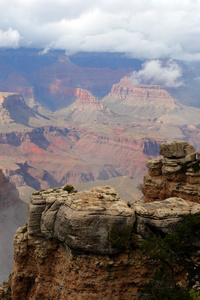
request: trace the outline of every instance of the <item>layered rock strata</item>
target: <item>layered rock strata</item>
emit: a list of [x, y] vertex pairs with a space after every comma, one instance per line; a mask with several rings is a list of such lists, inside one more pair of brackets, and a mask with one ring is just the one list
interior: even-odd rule
[[143, 186], [142, 191], [144, 195], [144, 201], [149, 202], [159, 200], [163, 200], [170, 197], [179, 197], [186, 200], [193, 201], [200, 203], [200, 186], [199, 188], [200, 180], [200, 150], [196, 154], [194, 147], [183, 141], [175, 141], [168, 143], [164, 143], [160, 145], [160, 154], [164, 156], [163, 158], [159, 159], [155, 159], [147, 162], [146, 166], [149, 168], [149, 173], [144, 176], [144, 182]]
[[[155, 270], [155, 265], [137, 249], [123, 252], [111, 245], [110, 236], [113, 226], [120, 228], [128, 224], [137, 234], [140, 238], [145, 239], [156, 233], [164, 234], [173, 232], [176, 225], [188, 215], [200, 213], [200, 204], [183, 200], [179, 198], [171, 198], [163, 201], [144, 204], [140, 203], [129, 206], [120, 199], [116, 191], [110, 186], [92, 188], [88, 191], [69, 193], [62, 188], [51, 189], [33, 194], [29, 207], [27, 227], [19, 228], [15, 237], [15, 258], [11, 282], [11, 292], [13, 300], [22, 299], [100, 299], [114, 300], [121, 299], [137, 299], [139, 290], [152, 276]], [[182, 287], [187, 285], [187, 277], [184, 269], [178, 268], [176, 272], [177, 279], [181, 281]]]

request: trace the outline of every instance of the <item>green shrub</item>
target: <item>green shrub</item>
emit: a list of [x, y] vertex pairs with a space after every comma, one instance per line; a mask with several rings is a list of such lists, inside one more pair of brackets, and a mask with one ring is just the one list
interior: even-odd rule
[[149, 283], [146, 283], [144, 287], [139, 293], [139, 299], [144, 300], [193, 300], [192, 296], [190, 295], [190, 291], [186, 290], [185, 290], [173, 281], [171, 277], [169, 272], [164, 269], [160, 269], [162, 270], [157, 271]]
[[27, 232], [27, 225], [25, 225], [22, 229], [21, 233], [22, 232], [23, 233]]
[[[188, 271], [188, 279], [193, 286], [194, 282], [193, 279], [200, 274], [200, 265], [197, 265], [193, 260], [193, 255], [198, 249], [195, 245], [195, 241], [199, 240], [200, 234], [200, 215], [190, 215], [180, 224], [179, 224], [173, 234], [169, 234], [164, 237], [154, 235], [152, 238], [143, 242], [140, 247], [144, 254], [148, 256], [155, 261], [159, 261], [158, 266], [158, 271], [151, 281], [142, 289], [140, 299], [161, 299], [165, 300], [170, 299], [191, 299], [200, 300], [200, 296], [197, 292], [184, 290], [177, 285], [175, 279], [175, 267], [178, 265], [182, 266]], [[161, 274], [161, 270], [165, 270], [165, 272]]]
[[74, 186], [70, 185], [66, 185], [63, 189], [63, 190], [69, 192], [67, 193], [71, 193], [75, 191], [75, 190]]
[[193, 300], [200, 300], [200, 291], [189, 290], [191, 291], [189, 292], [191, 297], [192, 297]]
[[180, 169], [179, 172], [184, 173], [186, 173], [188, 168], [188, 162], [182, 164]]
[[192, 169], [195, 171], [193, 172], [196, 172], [200, 170], [200, 166], [199, 161], [197, 161], [192, 165]]
[[118, 249], [122, 251], [124, 250], [128, 250], [132, 248], [135, 248], [137, 244], [137, 237], [135, 233], [133, 231], [133, 226], [125, 224], [126, 225], [118, 226], [113, 226], [110, 233], [110, 242], [113, 247]]

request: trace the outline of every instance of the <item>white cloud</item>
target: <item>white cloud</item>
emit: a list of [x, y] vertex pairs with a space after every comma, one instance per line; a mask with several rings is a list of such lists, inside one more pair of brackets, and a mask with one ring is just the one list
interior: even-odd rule
[[157, 60], [153, 60], [147, 62], [142, 65], [142, 69], [137, 72], [133, 72], [132, 76], [131, 77], [134, 84], [159, 84], [163, 85], [167, 87], [171, 87], [176, 88], [184, 84], [181, 80], [182, 74], [181, 69], [177, 63], [172, 60], [168, 60], [164, 66], [161, 61]]
[[[199, 37], [200, 29], [200, 0], [194, 0], [102, 0], [6, 0], [8, 1], [0, 0], [0, 29], [4, 32], [9, 31], [9, 28], [18, 33], [18, 41], [15, 45], [38, 47], [46, 49], [49, 48], [60, 48], [66, 50], [67, 53], [72, 53], [78, 51], [109, 51], [124, 52], [133, 57], [152, 59], [157, 59], [165, 57], [171, 57], [176, 59], [195, 60], [200, 60], [200, 41]], [[19, 39], [20, 35], [23, 39]]]
[[0, 47], [5, 48], [3, 47], [10, 48], [17, 48], [19, 44], [20, 39], [21, 39], [20, 35], [17, 30], [13, 30], [12, 28], [7, 29], [9, 30], [4, 31], [0, 29]]

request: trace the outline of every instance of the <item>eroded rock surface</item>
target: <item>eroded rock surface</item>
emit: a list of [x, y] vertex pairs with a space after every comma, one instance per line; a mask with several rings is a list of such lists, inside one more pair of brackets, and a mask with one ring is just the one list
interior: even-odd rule
[[179, 197], [183, 199], [200, 203], [200, 160], [198, 152], [196, 153], [193, 146], [183, 141], [176, 141], [169, 143], [164, 143], [160, 145], [160, 153], [165, 157], [161, 159], [156, 159], [149, 161], [146, 165], [149, 169], [149, 173], [144, 176], [144, 182], [143, 186], [142, 191], [144, 195], [144, 201], [147, 202], [162, 200], [172, 197]]
[[110, 232], [113, 226], [122, 226], [125, 224], [133, 225], [135, 217], [133, 210], [129, 208], [125, 202], [120, 199], [118, 194], [115, 189], [109, 186], [92, 188], [88, 191], [84, 191], [76, 193], [69, 193], [61, 188], [57, 189], [52, 189], [41, 192], [36, 195], [32, 195], [29, 207], [28, 226], [28, 231], [29, 235], [33, 235], [42, 236], [48, 239], [54, 238], [62, 242], [68, 246], [74, 249], [104, 254], [110, 254], [118, 252], [118, 250], [112, 247], [109, 240]]
[[[156, 270], [155, 263], [150, 260], [137, 248], [122, 252], [123, 251], [113, 247], [110, 242], [110, 233], [114, 225], [119, 228], [129, 224], [137, 235], [145, 240], [155, 233], [161, 236], [173, 232], [177, 224], [183, 220], [188, 214], [200, 214], [200, 204], [183, 200], [179, 198], [174, 198], [148, 203], [139, 202], [129, 207], [119, 196], [112, 186], [93, 188], [87, 191], [69, 193], [62, 188], [58, 188], [41, 191], [32, 195], [29, 210], [27, 228], [19, 228], [15, 237], [14, 245], [15, 249], [15, 257], [12, 277], [10, 281], [12, 300], [23, 299], [87, 299], [91, 300], [96, 299], [100, 300], [105, 299], [138, 299], [138, 292], [152, 276]], [[187, 278], [186, 271], [180, 267], [177, 271], [177, 276], [183, 286], [187, 286]], [[158, 160], [154, 163], [159, 165]]]
[[184, 199], [173, 197], [175, 198], [169, 198], [165, 200], [161, 201], [157, 201], [149, 203], [146, 203], [142, 205], [136, 205], [135, 208], [137, 219], [136, 225], [137, 233], [145, 239], [149, 238], [154, 234], [160, 235], [162, 236], [166, 234], [173, 233], [177, 225], [186, 217], [191, 214], [200, 214], [200, 204], [188, 201], [182, 200]]

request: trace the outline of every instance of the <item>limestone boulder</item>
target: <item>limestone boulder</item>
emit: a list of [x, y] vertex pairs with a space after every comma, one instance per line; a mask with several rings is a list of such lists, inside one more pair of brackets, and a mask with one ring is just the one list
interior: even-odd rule
[[154, 234], [158, 234], [162, 236], [166, 234], [173, 233], [176, 227], [184, 218], [190, 214], [200, 214], [200, 204], [194, 202], [186, 201], [180, 198], [174, 197], [161, 201], [157, 201], [140, 205], [136, 205], [135, 207], [137, 223], [137, 232], [142, 238], [146, 239], [150, 237]]
[[[102, 254], [111, 254], [116, 253], [120, 250], [113, 248], [110, 242], [110, 233], [113, 226], [122, 226], [126, 224], [133, 225], [135, 221], [135, 211], [128, 207], [126, 202], [122, 201], [114, 188], [109, 186], [103, 187], [96, 187], [89, 190], [76, 193], [68, 193], [60, 189], [59, 192], [55, 191], [44, 192], [39, 194], [41, 198], [41, 205], [37, 204], [39, 203], [38, 195], [36, 199], [32, 198], [29, 211], [29, 215], [28, 230], [29, 234], [34, 234], [38, 236], [43, 236], [48, 239], [55, 239], [60, 241], [72, 249], [75, 249], [79, 251], [90, 252]], [[44, 199], [46, 204], [44, 205]]]
[[159, 153], [165, 157], [168, 158], [180, 158], [184, 157], [189, 154], [194, 153], [195, 153], [195, 150], [193, 146], [184, 141], [174, 141], [172, 142], [163, 143], [160, 145], [160, 149]]

